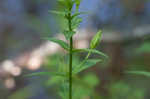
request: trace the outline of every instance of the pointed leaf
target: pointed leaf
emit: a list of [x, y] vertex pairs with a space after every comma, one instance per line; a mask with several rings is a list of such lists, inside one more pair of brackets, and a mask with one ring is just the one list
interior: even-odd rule
[[150, 77], [150, 72], [140, 71], [127, 71], [126, 73], [130, 74], [141, 75], [145, 76]]
[[65, 16], [66, 12], [60, 11], [51, 10], [47, 12], [51, 13], [61, 15]]
[[101, 52], [95, 49], [73, 49], [73, 52], [85, 52], [94, 53], [104, 56], [104, 57], [108, 58], [108, 56]]
[[62, 33], [64, 34], [66, 39], [68, 40], [76, 33], [73, 31], [69, 31], [67, 30]]
[[71, 13], [66, 9], [63, 11], [50, 10], [47, 12], [51, 13], [63, 16], [65, 16], [69, 13]]
[[99, 59], [88, 59], [84, 61], [85, 62], [81, 64], [83, 65], [79, 65], [77, 66], [73, 69], [73, 73], [76, 74], [80, 72], [93, 66], [97, 63], [103, 61]]
[[78, 10], [81, 2], [81, 0], [75, 0], [76, 6], [76, 10]]
[[89, 12], [77, 12], [73, 14], [72, 17], [73, 18], [82, 14], [87, 14]]
[[72, 20], [72, 29], [74, 29], [78, 28], [81, 22], [82, 22], [82, 18], [78, 17], [74, 17]]
[[36, 73], [32, 73], [24, 76], [44, 76], [46, 75], [51, 76], [55, 76], [53, 75], [58, 76], [67, 76], [63, 73], [59, 73], [49, 72], [34, 72]]
[[63, 48], [66, 50], [69, 50], [69, 45], [65, 42], [61, 40], [59, 40], [55, 38], [43, 38], [45, 39], [53, 42], [58, 44]]
[[100, 42], [102, 35], [102, 31], [100, 29], [95, 36], [93, 38], [90, 44], [90, 48], [93, 48], [91, 49], [95, 48], [96, 48], [96, 47]]

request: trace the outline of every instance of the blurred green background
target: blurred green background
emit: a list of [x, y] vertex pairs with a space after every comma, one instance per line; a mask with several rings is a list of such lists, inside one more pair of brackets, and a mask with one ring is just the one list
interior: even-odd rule
[[[74, 82], [75, 92], [76, 99], [146, 99], [150, 99], [150, 85], [149, 87], [150, 77], [146, 77], [142, 75], [127, 74], [126, 71], [137, 70], [150, 72], [150, 0], [83, 0], [80, 7], [80, 11], [88, 12], [88, 14], [79, 16], [83, 18], [83, 21], [78, 29], [79, 34], [75, 35], [75, 42], [74, 46], [77, 48], [87, 48], [92, 37], [97, 30], [102, 29], [103, 31], [103, 36], [101, 44], [96, 48], [109, 56], [109, 59], [103, 59], [104, 61], [89, 69], [81, 73], [78, 77], [79, 81]], [[65, 69], [68, 63], [62, 62], [68, 59], [63, 57], [66, 52], [57, 45], [48, 41], [41, 39], [43, 37], [56, 37], [63, 40], [64, 38], [61, 34], [61, 32], [65, 26], [65, 22], [62, 17], [60, 17], [47, 12], [50, 10], [59, 10], [62, 8], [57, 4], [56, 0], [0, 0], [0, 99], [60, 99], [57, 93], [59, 82], [57, 77], [49, 76], [42, 76], [26, 77], [25, 75], [35, 72], [46, 71], [50, 72], [56, 70], [60, 64]], [[74, 56], [74, 63], [79, 63], [79, 60], [82, 60], [86, 53], [82, 53]], [[94, 55], [90, 57], [99, 57]]]

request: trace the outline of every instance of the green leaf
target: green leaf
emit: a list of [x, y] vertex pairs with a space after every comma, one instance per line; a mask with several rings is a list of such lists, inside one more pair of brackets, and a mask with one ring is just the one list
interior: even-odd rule
[[81, 1], [82, 0], [74, 0], [76, 4], [76, 5], [80, 5]]
[[72, 8], [74, 2], [71, 0], [58, 0], [59, 4], [68, 8]]
[[66, 50], [69, 50], [69, 45], [65, 42], [61, 40], [59, 40], [55, 38], [43, 38], [45, 39], [53, 42], [58, 44], [63, 48]]
[[63, 73], [59, 73], [49, 72], [35, 72], [37, 73], [32, 73], [24, 76], [44, 76], [46, 75], [51, 76], [55, 76], [53, 75], [58, 76], [65, 76], [67, 75]]
[[102, 35], [102, 31], [100, 29], [95, 36], [93, 38], [90, 44], [90, 48], [93, 48], [91, 49], [95, 48], [96, 48], [96, 47], [100, 42]]
[[67, 7], [68, 5], [66, 1], [67, 0], [57, 0], [60, 5]]
[[73, 49], [73, 52], [84, 52], [95, 53], [103, 56], [107, 58], [108, 58], [108, 56], [104, 54], [104, 53], [99, 51], [95, 49]]
[[78, 17], [74, 17], [72, 20], [72, 29], [74, 29], [78, 28], [78, 27], [82, 21], [82, 18]]
[[74, 0], [66, 0], [68, 7], [68, 8], [72, 8], [74, 2], [72, 1]]
[[66, 15], [67, 17], [68, 13], [72, 13], [69, 11], [70, 10], [64, 9], [64, 11], [60, 11], [50, 10], [47, 12], [52, 13], [57, 15], [64, 16], [66, 19]]
[[87, 14], [89, 12], [77, 12], [73, 14], [72, 17], [72, 18], [76, 18], [75, 17], [80, 15], [83, 14]]
[[150, 77], [150, 72], [140, 71], [127, 71], [126, 73], [130, 74], [141, 75], [145, 76]]
[[88, 59], [84, 61], [81, 65], [75, 66], [74, 70], [73, 68], [73, 73], [76, 74], [80, 72], [93, 66], [97, 63], [103, 61], [99, 59]]
[[66, 12], [62, 11], [59, 11], [51, 10], [47, 12], [51, 13], [61, 15], [65, 16]]
[[78, 10], [81, 2], [81, 0], [74, 0], [74, 1], [76, 4], [76, 10]]
[[70, 31], [66, 30], [62, 33], [64, 34], [66, 39], [68, 40], [76, 33], [74, 31]]

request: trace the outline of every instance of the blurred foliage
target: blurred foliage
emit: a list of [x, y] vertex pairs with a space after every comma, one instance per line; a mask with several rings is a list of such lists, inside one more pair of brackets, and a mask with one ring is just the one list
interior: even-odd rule
[[138, 48], [137, 48], [136, 52], [138, 53], [142, 53], [140, 54], [145, 53], [150, 53], [150, 42], [144, 42], [144, 44], [143, 44]]
[[[79, 97], [83, 97], [81, 99], [105, 99], [145, 99], [146, 92], [145, 94], [146, 89], [145, 86], [147, 86], [149, 81], [150, 81], [149, 78], [145, 78], [141, 76], [136, 76], [129, 74], [125, 74], [125, 77], [121, 78], [121, 80], [114, 80], [113, 76], [111, 79], [111, 82], [106, 84], [104, 87], [106, 88], [107, 92], [106, 96], [99, 91], [100, 90], [94, 90], [99, 86], [103, 86], [99, 77], [94, 73], [88, 72], [90, 73], [85, 72], [75, 77], [73, 85], [74, 87], [74, 99], [80, 99]], [[52, 72], [57, 70], [59, 68], [61, 72], [62, 71], [66, 71], [68, 62], [68, 57], [61, 53], [58, 53], [48, 57], [45, 61], [45, 63], [42, 69], [42, 71]], [[55, 76], [51, 75], [45, 80], [43, 80], [45, 88], [49, 92], [53, 93], [53, 96], [56, 96], [56, 92], [60, 86], [60, 77], [62, 76]], [[133, 58], [129, 64], [130, 66], [127, 68], [125, 69], [132, 70], [146, 70], [148, 71], [150, 69], [146, 69], [147, 67], [143, 61], [146, 61], [140, 59], [144, 57], [136, 57], [135, 59], [133, 56]], [[11, 99], [28, 99], [32, 96], [32, 92], [30, 92], [30, 85], [28, 88], [28, 86], [15, 92], [8, 98]], [[81, 60], [79, 55], [75, 55], [74, 59], [73, 64], [78, 64], [80, 61]], [[68, 87], [68, 84], [64, 83], [65, 84], [61, 87], [66, 87], [61, 89], [63, 93], [64, 92], [67, 92]], [[145, 43], [141, 45], [138, 46], [142, 46], [134, 50], [138, 50], [142, 48]], [[38, 80], [39, 82], [40, 80], [39, 78], [43, 78], [43, 76], [39, 76]], [[145, 53], [145, 47], [143, 52], [144, 53]], [[146, 42], [146, 45], [150, 43]], [[146, 48], [149, 48], [149, 46], [146, 46]], [[142, 54], [140, 54], [140, 56], [144, 55]], [[59, 67], [59, 66], [61, 66], [61, 70]], [[63, 95], [61, 92], [60, 95]], [[59, 97], [55, 98], [57, 99], [58, 98], [59, 99]], [[147, 54], [147, 49], [146, 52]], [[140, 67], [139, 65], [140, 62]]]
[[[99, 85], [100, 82], [98, 77], [93, 73], [86, 73], [81, 76], [82, 77], [77, 76], [73, 77], [73, 98], [76, 99], [83, 99], [87, 97], [91, 98], [98, 99], [96, 94], [97, 92], [95, 90], [96, 86]], [[67, 63], [64, 63], [64, 60], [68, 60], [68, 57], [64, 58], [63, 59], [63, 55], [59, 55], [57, 54], [47, 59], [45, 66], [45, 70], [53, 71], [54, 69], [54, 71], [59, 68], [57, 67], [60, 65], [62, 69], [61, 70], [69, 69], [67, 68]], [[51, 76], [51, 78], [47, 81], [47, 85], [49, 86], [53, 86], [51, 85], [56, 84], [54, 85], [60, 87], [61, 80], [60, 82], [60, 76]], [[79, 63], [80, 59], [79, 56], [76, 55], [74, 58], [73, 64], [75, 64]], [[67, 91], [68, 88], [66, 82], [64, 82], [64, 87], [66, 87], [66, 91], [65, 91], [63, 87], [62, 92], [67, 92], [65, 94], [69, 93]], [[63, 96], [63, 93], [59, 93], [62, 94]]]
[[30, 92], [30, 87], [31, 86], [27, 87], [21, 89], [14, 92], [13, 95], [9, 96], [8, 99], [28, 99], [32, 96], [32, 92]]
[[111, 93], [110, 99], [144, 99], [144, 91], [138, 88], [132, 88], [132, 86], [127, 84], [127, 83], [121, 81], [121, 83], [119, 80], [118, 82], [112, 83], [110, 87], [109, 85], [109, 89], [110, 95]]

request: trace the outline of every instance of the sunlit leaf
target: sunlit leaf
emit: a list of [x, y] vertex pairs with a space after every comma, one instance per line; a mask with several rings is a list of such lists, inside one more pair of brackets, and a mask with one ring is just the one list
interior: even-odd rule
[[103, 61], [99, 59], [88, 59], [86, 60], [81, 64], [83, 65], [75, 66], [74, 70], [73, 68], [73, 73], [75, 74], [80, 72], [93, 66], [97, 63]]
[[66, 50], [69, 50], [69, 45], [65, 42], [61, 40], [59, 40], [55, 38], [43, 38], [45, 39], [53, 42], [58, 44], [63, 48]]
[[104, 54], [104, 53], [99, 51], [95, 49], [73, 49], [73, 52], [84, 52], [95, 53], [105, 57], [108, 58], [108, 56]]
[[81, 0], [74, 0], [76, 4], [76, 5], [80, 5]]
[[96, 48], [96, 47], [100, 42], [102, 35], [102, 31], [100, 29], [95, 36], [93, 38], [90, 44], [90, 48], [93, 48], [91, 49], [95, 48]]
[[137, 75], [141, 75], [145, 76], [150, 77], [150, 72], [142, 71], [128, 71], [125, 73]]

